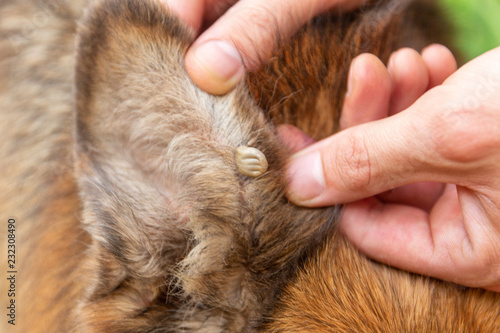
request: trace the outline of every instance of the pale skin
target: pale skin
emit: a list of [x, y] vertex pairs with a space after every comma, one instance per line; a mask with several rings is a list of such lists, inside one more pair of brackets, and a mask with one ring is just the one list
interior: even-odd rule
[[[500, 48], [487, 52], [459, 69], [451, 52], [441, 45], [431, 45], [420, 53], [405, 48], [393, 54], [387, 68], [375, 56], [366, 54], [355, 59], [351, 65], [347, 95], [342, 112], [340, 133], [316, 143], [295, 128], [286, 126], [279, 129], [285, 141], [298, 150], [289, 163], [290, 186], [288, 192], [289, 199], [300, 205], [317, 207], [347, 202], [340, 227], [359, 249], [374, 259], [403, 269], [469, 286], [500, 292]], [[269, 58], [276, 43], [276, 28], [281, 39], [288, 37], [312, 17], [330, 8], [349, 10], [367, 1], [360, 0], [311, 0], [307, 1], [251, 0], [232, 1], [216, 0], [158, 0], [165, 3], [194, 30], [198, 37], [186, 55], [186, 69], [195, 83], [209, 93], [226, 94], [244, 77], [246, 71], [255, 69]]]
[[[292, 183], [289, 189], [289, 198], [297, 204], [314, 207], [347, 202], [341, 225], [342, 229], [353, 243], [370, 257], [399, 268], [465, 285], [500, 292], [500, 180], [500, 79], [500, 48], [488, 52], [455, 71], [456, 63], [450, 52], [442, 46], [433, 45], [423, 50], [422, 55], [406, 48], [393, 54], [388, 69], [372, 55], [362, 55], [355, 60], [351, 68], [351, 76], [358, 80], [345, 102], [341, 122], [344, 130], [338, 134], [303, 149], [292, 158], [290, 169]], [[304, 167], [315, 163], [321, 164], [319, 175]]]
[[356, 7], [369, 0], [239, 0], [157, 0], [164, 3], [192, 28], [198, 37], [189, 50], [185, 58], [186, 69], [193, 81], [202, 89], [213, 94], [221, 95], [230, 91], [243, 79], [245, 72], [257, 69], [262, 63], [267, 61], [276, 45], [277, 37], [286, 39], [312, 18], [320, 13], [330, 9], [348, 10]]

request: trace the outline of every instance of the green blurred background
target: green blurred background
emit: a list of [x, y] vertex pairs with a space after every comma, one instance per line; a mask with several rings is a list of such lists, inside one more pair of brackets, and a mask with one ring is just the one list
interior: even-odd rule
[[464, 57], [468, 60], [475, 57], [480, 54], [497, 46], [500, 46], [500, 0], [441, 0], [445, 10], [457, 28], [456, 44], [463, 53]]

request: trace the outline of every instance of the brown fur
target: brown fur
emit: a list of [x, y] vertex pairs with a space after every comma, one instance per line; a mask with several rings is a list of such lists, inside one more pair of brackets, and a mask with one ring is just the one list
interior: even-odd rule
[[[86, 4], [59, 0], [34, 2], [15, 0], [0, 3], [0, 34], [0, 76], [8, 78], [0, 84], [0, 131], [4, 143], [0, 150], [2, 196], [0, 202], [1, 216], [16, 218], [18, 230], [18, 315], [16, 329], [20, 332], [208, 332], [379, 331], [494, 332], [499, 330], [500, 296], [492, 293], [466, 288], [402, 272], [367, 260], [335, 232], [340, 208], [308, 209], [295, 207], [283, 197], [286, 180], [282, 169], [289, 153], [281, 144], [271, 122], [295, 124], [318, 140], [336, 131], [349, 60], [362, 51], [372, 51], [386, 60], [391, 51], [405, 44], [419, 48], [434, 40], [417, 18], [432, 7], [423, 2], [407, 6], [407, 2], [383, 1], [374, 7], [338, 17], [325, 14], [283, 46], [267, 67], [249, 76], [248, 83], [225, 97], [213, 97], [197, 89], [183, 70], [183, 55], [193, 35], [154, 0], [94, 0], [79, 27], [76, 59], [71, 56], [76, 22]], [[233, 151], [240, 145], [254, 146], [265, 153], [270, 170], [256, 180], [237, 173]], [[75, 65], [75, 135], [73, 140], [71, 122], [73, 69]], [[433, 37], [439, 36], [430, 15], [424, 15]], [[51, 18], [44, 22], [35, 20], [42, 12]], [[25, 30], [31, 19], [35, 30]], [[75, 145], [74, 166], [71, 157]]]

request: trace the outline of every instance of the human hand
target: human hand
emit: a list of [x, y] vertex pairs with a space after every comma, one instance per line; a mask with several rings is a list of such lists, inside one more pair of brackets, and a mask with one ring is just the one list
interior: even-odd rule
[[202, 89], [213, 94], [222, 95], [233, 89], [243, 78], [246, 70], [255, 70], [264, 62], [269, 59], [279, 40], [284, 40], [290, 36], [313, 17], [329, 9], [336, 8], [347, 10], [357, 7], [367, 0], [249, 0], [159, 0], [165, 3], [183, 20], [193, 29], [198, 37], [187, 53], [185, 61], [186, 70], [194, 82]]
[[[408, 49], [397, 52], [391, 59], [388, 70], [374, 56], [362, 55], [351, 66], [349, 90], [344, 106], [341, 124], [346, 130], [310, 146], [294, 156], [289, 167], [290, 178], [289, 197], [295, 203], [306, 206], [320, 206], [347, 202], [341, 223], [341, 227], [350, 240], [364, 253], [376, 260], [410, 271], [473, 287], [480, 287], [500, 293], [500, 48], [488, 52], [468, 63], [446, 79], [454, 71], [456, 63], [450, 52], [439, 46], [432, 46], [423, 51], [422, 56]], [[294, 131], [295, 141], [306, 142], [301, 136]]]

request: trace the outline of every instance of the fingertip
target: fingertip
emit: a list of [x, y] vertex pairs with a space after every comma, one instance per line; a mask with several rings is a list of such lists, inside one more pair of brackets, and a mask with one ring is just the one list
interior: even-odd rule
[[422, 57], [426, 66], [427, 66], [429, 74], [429, 82], [428, 89], [432, 88], [443, 83], [448, 77], [456, 71], [458, 66], [455, 58], [452, 52], [446, 47], [442, 45], [438, 44], [432, 44], [422, 50]]
[[193, 28], [197, 35], [200, 30], [203, 22], [204, 2], [203, 0], [186, 1], [184, 0], [156, 0], [164, 5], [172, 12], [190, 27]]
[[426, 91], [429, 83], [429, 73], [421, 55], [413, 49], [409, 48], [402, 48], [392, 54], [389, 59], [388, 70], [392, 80], [393, 88], [389, 115], [395, 114], [409, 107]]
[[325, 184], [324, 175], [320, 152], [316, 151], [310, 153], [294, 156], [290, 161], [287, 170], [287, 172], [289, 183], [286, 193], [289, 200], [300, 206], [312, 207], [319, 206], [317, 203], [317, 199], [325, 190]]
[[[349, 8], [359, 4], [363, 0], [349, 1], [341, 1], [341, 3], [328, 3], [321, 0], [317, 1], [278, 1], [257, 0], [253, 1], [229, 1], [235, 4], [228, 9], [224, 5], [222, 11], [211, 11], [219, 14], [225, 12], [199, 38], [189, 51], [186, 57], [186, 70], [195, 83], [202, 89], [210, 93], [218, 95], [225, 94], [234, 88], [243, 79], [245, 70], [254, 70], [270, 58], [277, 45], [279, 39], [285, 40], [313, 17], [325, 10], [337, 6], [341, 8]], [[172, 0], [167, 1], [174, 3], [174, 9], [186, 16], [186, 9], [188, 1], [183, 2]], [[208, 20], [213, 20], [213, 15], [208, 15]], [[214, 41], [226, 43], [217, 45]]]
[[[297, 153], [291, 158], [287, 167], [287, 174], [289, 183], [286, 194], [291, 201], [298, 205], [308, 207], [321, 207], [353, 201], [367, 196], [364, 189], [359, 191], [351, 187], [347, 184], [342, 185], [342, 179], [352, 182], [351, 177], [345, 175], [353, 172], [346, 170], [349, 166], [345, 168], [336, 165], [338, 152], [332, 147], [338, 147], [340, 138], [340, 142], [346, 145], [346, 138], [342, 139], [344, 131], [342, 134], [332, 136], [314, 144]], [[356, 173], [359, 171], [352, 171]], [[342, 173], [340, 176], [338, 172]]]
[[340, 121], [341, 128], [344, 129], [367, 122], [381, 119], [387, 116], [389, 102], [391, 91], [391, 80], [386, 68], [379, 58], [371, 54], [361, 54], [352, 61], [349, 72], [348, 81], [348, 87]]
[[239, 82], [245, 77], [245, 71], [241, 57], [235, 46], [229, 42], [222, 40], [209, 40], [199, 44], [195, 43], [188, 51], [186, 55], [185, 64], [186, 71], [197, 86], [209, 93], [216, 95], [223, 95], [234, 89]]
[[[370, 222], [373, 219], [373, 215], [377, 213], [382, 207], [380, 202], [374, 197], [371, 197], [351, 203], [345, 205], [342, 214], [339, 227], [342, 232], [346, 235], [355, 246], [359, 248], [365, 237], [369, 234], [369, 230], [374, 224]], [[370, 219], [369, 215], [372, 216]]]

